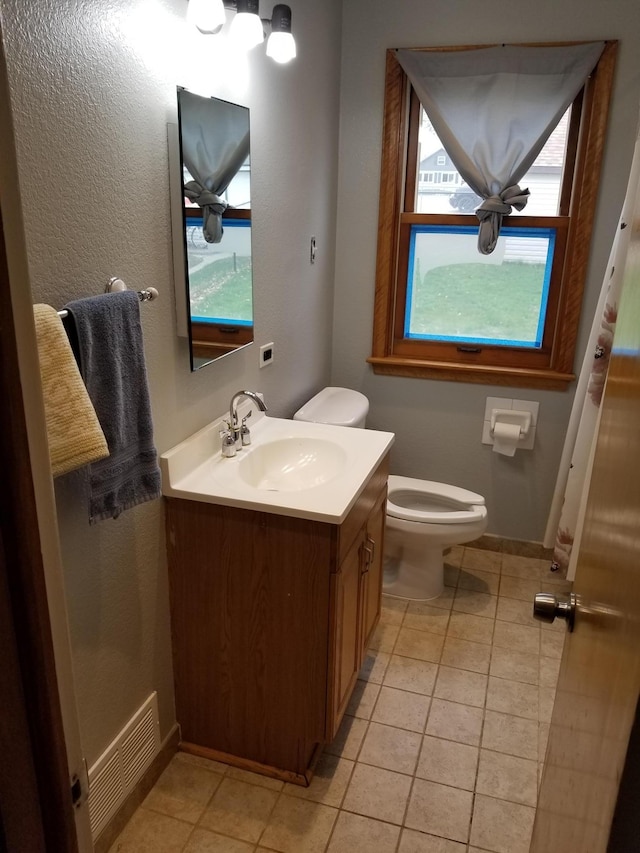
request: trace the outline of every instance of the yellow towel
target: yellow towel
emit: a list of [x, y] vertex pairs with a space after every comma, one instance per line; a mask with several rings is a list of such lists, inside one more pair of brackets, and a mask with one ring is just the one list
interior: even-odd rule
[[67, 336], [57, 311], [49, 305], [35, 304], [34, 315], [44, 401], [52, 474], [55, 477], [109, 456], [109, 452], [106, 440], [82, 379]]

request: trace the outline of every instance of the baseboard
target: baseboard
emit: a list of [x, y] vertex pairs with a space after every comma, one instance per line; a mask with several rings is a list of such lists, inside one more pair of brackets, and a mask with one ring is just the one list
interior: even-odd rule
[[142, 803], [154, 785], [177, 751], [180, 740], [180, 730], [177, 722], [162, 743], [159, 752], [141, 778], [119, 808], [94, 841], [94, 853], [108, 853], [113, 844], [135, 812]]
[[553, 549], [545, 548], [542, 543], [511, 539], [497, 536], [490, 534], [485, 534], [478, 539], [468, 543], [464, 546], [484, 550], [488, 550], [506, 554], [514, 555], [538, 559], [547, 559], [551, 560], [553, 555]]

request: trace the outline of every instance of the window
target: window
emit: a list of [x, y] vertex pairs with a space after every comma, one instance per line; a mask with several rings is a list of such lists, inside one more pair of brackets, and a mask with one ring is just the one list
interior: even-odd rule
[[573, 380], [573, 359], [592, 228], [617, 43], [609, 41], [585, 85], [519, 186], [531, 189], [530, 203], [520, 212], [505, 217], [496, 249], [491, 255], [481, 255], [476, 248], [478, 220], [474, 212], [481, 200], [449, 163], [442, 171], [442, 146], [393, 52], [388, 50], [373, 345], [370, 361], [376, 373], [517, 386], [563, 389]]

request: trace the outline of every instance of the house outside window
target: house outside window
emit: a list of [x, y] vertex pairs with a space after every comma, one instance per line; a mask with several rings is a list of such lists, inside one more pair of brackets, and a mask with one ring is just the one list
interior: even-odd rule
[[393, 51], [388, 51], [385, 117], [373, 348], [369, 361], [377, 373], [530, 387], [565, 388], [573, 378], [573, 359], [592, 225], [617, 43], [608, 41], [594, 71], [519, 185], [531, 191], [529, 205], [505, 217], [496, 248], [490, 255], [480, 255], [474, 247], [478, 223], [474, 210], [483, 201], [463, 181], [435, 133]]

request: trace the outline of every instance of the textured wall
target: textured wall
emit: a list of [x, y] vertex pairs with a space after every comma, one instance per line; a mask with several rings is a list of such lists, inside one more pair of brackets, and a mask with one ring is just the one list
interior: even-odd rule
[[[394, 473], [455, 483], [486, 495], [492, 534], [537, 541], [542, 539], [574, 391], [546, 392], [373, 375], [365, 360], [370, 353], [374, 287], [385, 54], [387, 48], [420, 46], [616, 38], [621, 40], [605, 161], [585, 302], [584, 321], [576, 364], [580, 366], [592, 315], [624, 196], [634, 144], [640, 94], [640, 21], [637, 0], [614, 0], [608, 3], [567, 0], [560, 4], [552, 0], [518, 4], [516, 14], [512, 3], [492, 2], [481, 7], [472, 0], [397, 0], [391, 5], [384, 0], [345, 0], [343, 22], [343, 62], [341, 84], [341, 123], [332, 382], [360, 389], [371, 401], [370, 425], [397, 433], [391, 461]], [[540, 401], [540, 419], [534, 452], [518, 452], [513, 459], [500, 456], [480, 442], [487, 395]]]
[[[287, 415], [329, 378], [335, 195], [339, 59], [339, 3], [291, 2], [300, 58], [290, 66], [275, 66], [258, 47], [243, 76], [235, 63], [220, 61], [210, 39], [186, 32], [186, 0], [0, 0], [0, 13], [7, 56], [33, 297], [58, 307], [70, 299], [99, 293], [112, 275], [120, 276], [134, 289], [157, 287], [161, 299], [141, 307], [157, 448], [161, 453], [227, 409], [231, 394], [243, 386], [263, 391], [273, 414]], [[175, 721], [162, 505], [159, 500], [89, 528], [83, 474], [74, 472], [55, 482], [82, 741], [90, 765], [151, 691], [158, 690], [163, 736]], [[256, 345], [191, 375], [185, 343], [175, 335], [170, 226], [166, 123], [175, 120], [175, 85], [241, 102], [251, 107]], [[271, 340], [277, 345], [274, 364], [258, 372], [258, 345]], [[308, 265], [309, 235], [316, 235], [320, 253], [315, 267]]]

